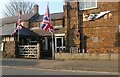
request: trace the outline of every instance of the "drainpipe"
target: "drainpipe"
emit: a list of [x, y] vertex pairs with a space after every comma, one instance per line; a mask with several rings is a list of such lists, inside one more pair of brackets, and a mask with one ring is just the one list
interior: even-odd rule
[[79, 44], [80, 52], [82, 52], [84, 55], [84, 40], [83, 27], [83, 11], [81, 10], [79, 10], [79, 5], [80, 7], [79, 2], [77, 2], [77, 5], [78, 9], [77, 7], [78, 13], [78, 17], [79, 15], [78, 20], [78, 26], [79, 30], [78, 31], [80, 34], [80, 46]]

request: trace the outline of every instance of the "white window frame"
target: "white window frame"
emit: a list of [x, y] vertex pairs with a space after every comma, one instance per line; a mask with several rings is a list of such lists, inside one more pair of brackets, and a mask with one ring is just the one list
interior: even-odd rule
[[[80, 7], [79, 10], [87, 10], [97, 8], [97, 0], [95, 0], [96, 4], [94, 7], [86, 8], [85, 6], [87, 5], [84, 5], [84, 8], [81, 9]], [[88, 2], [90, 2], [90, 0], [84, 0], [84, 4], [85, 3]], [[82, 1], [83, 2], [82, 0], [81, 2], [80, 0], [80, 6]], [[91, 1], [92, 2], [94, 1], [91, 0]]]
[[[62, 49], [63, 50], [67, 48], [63, 45], [64, 41], [63, 42], [64, 37], [62, 36], [58, 36], [60, 37], [55, 37], [55, 50], [56, 52], [58, 48]], [[57, 46], [57, 39], [60, 38], [61, 38], [62, 46], [58, 47], [60, 46]]]

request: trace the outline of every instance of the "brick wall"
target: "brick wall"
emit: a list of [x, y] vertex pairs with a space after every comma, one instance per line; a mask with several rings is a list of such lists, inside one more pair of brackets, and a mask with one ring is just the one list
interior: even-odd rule
[[[120, 53], [120, 31], [118, 34], [118, 41], [119, 51]], [[118, 21], [120, 26], [120, 0], [119, 2], [118, 6], [119, 4], [118, 10], [119, 8], [119, 20]]]
[[[102, 17], [94, 21], [84, 21], [83, 24], [83, 31], [84, 35], [86, 35], [88, 37], [85, 44], [86, 49], [89, 49], [89, 51], [96, 51], [103, 52], [109, 50], [107, 49], [111, 49], [114, 52], [118, 52], [118, 46], [119, 48], [118, 43], [119, 43], [118, 40], [118, 25], [119, 25], [118, 23], [119, 12], [118, 8], [119, 6], [118, 2], [98, 2], [97, 7], [97, 8], [89, 10], [83, 11], [83, 15], [84, 13], [88, 14], [95, 13], [99, 13], [105, 11], [111, 11], [110, 13], [106, 15], [107, 17], [108, 18]], [[77, 15], [76, 11], [77, 3], [75, 2], [71, 2], [70, 5], [71, 9], [68, 11], [66, 8], [66, 4], [64, 7], [65, 22], [66, 32], [67, 30], [66, 36], [67, 44], [69, 47], [67, 48], [73, 47], [71, 46], [75, 46], [79, 47], [79, 41], [80, 43], [79, 38], [78, 27], [77, 20], [78, 20], [76, 16]], [[98, 38], [98, 42], [93, 42], [93, 37], [97, 37]], [[113, 16], [109, 17], [109, 15], [110, 14]]]
[[[91, 13], [98, 13], [104, 11], [111, 11], [110, 13], [112, 14], [112, 18], [107, 17], [106, 19], [103, 17], [102, 17], [97, 20], [93, 21], [89, 21], [83, 22], [84, 28], [83, 30], [85, 35], [86, 35], [90, 38], [87, 39], [87, 47], [88, 49], [92, 49], [96, 50], [97, 48], [97, 50], [102, 52], [104, 50], [110, 49], [114, 51], [114, 52], [118, 52], [118, 48], [117, 43], [118, 43], [117, 39], [118, 35], [117, 36], [118, 30], [118, 3], [116, 2], [99, 2], [98, 5], [99, 6], [95, 9], [85, 11], [83, 12], [88, 14]], [[94, 42], [92, 41], [92, 37], [98, 37], [98, 42]], [[108, 13], [107, 16], [109, 15]]]
[[2, 57], [7, 57], [12, 58], [10, 57], [15, 57], [15, 53], [16, 47], [15, 49], [16, 46], [15, 41], [6, 41], [8, 42], [4, 42], [4, 51], [2, 51]]
[[[66, 36], [65, 35], [66, 39], [66, 44], [67, 48], [66, 46], [68, 52], [69, 50], [69, 48], [72, 47], [76, 46], [79, 47], [79, 39], [78, 26], [78, 22], [77, 24], [78, 20], [77, 22], [78, 18], [78, 12], [76, 11], [77, 3], [75, 2], [73, 2], [69, 4], [67, 5], [69, 6], [65, 5], [64, 8], [64, 17], [65, 15], [64, 19], [65, 17], [65, 22]], [[67, 9], [68, 7], [68, 11]], [[69, 9], [70, 7], [70, 11]]]
[[85, 53], [83, 57], [83, 54], [81, 53], [72, 53], [74, 54], [68, 53], [64, 53], [58, 54], [60, 53], [55, 53], [55, 59], [58, 60], [80, 60], [84, 59], [85, 60], [118, 60], [118, 54], [116, 53], [106, 54], [108, 53], [100, 54], [94, 54], [96, 53], [89, 54]]
[[59, 26], [63, 24], [63, 20], [61, 19], [57, 20], [54, 20], [53, 22], [53, 26]]
[[40, 26], [40, 22], [33, 22], [33, 27], [39, 27]]

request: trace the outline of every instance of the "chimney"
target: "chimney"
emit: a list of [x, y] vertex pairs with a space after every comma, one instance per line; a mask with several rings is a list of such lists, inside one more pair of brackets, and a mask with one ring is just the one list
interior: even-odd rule
[[40, 13], [39, 12], [39, 7], [36, 3], [34, 6], [34, 14]]

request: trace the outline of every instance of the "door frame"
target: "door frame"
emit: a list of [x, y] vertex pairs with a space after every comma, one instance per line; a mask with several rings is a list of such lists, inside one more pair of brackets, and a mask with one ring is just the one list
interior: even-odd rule
[[[66, 46], [63, 46], [65, 36], [64, 38], [64, 34], [56, 34], [55, 37], [55, 50], [57, 53], [57, 48], [60, 48], [62, 50], [66, 49]], [[60, 38], [61, 38], [62, 46], [58, 47], [57, 44], [57, 39]]]

